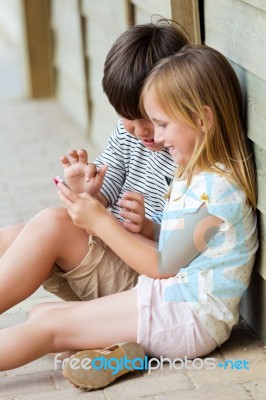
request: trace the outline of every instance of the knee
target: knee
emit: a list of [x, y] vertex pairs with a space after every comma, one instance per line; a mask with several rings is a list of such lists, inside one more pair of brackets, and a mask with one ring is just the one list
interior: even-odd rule
[[24, 226], [23, 224], [17, 224], [15, 225], [11, 225], [0, 229], [0, 256], [4, 254], [5, 252], [10, 246], [11, 245], [22, 230]]
[[69, 216], [66, 208], [60, 207], [50, 207], [45, 209], [38, 214], [40, 218], [44, 219], [45, 220], [49, 220], [50, 223], [54, 223], [59, 224], [64, 223], [64, 220], [67, 224], [71, 220], [70, 216]]
[[36, 224], [40, 227], [44, 227], [42, 228], [48, 230], [51, 232], [61, 232], [65, 230], [70, 224], [74, 225], [69, 215], [68, 214], [67, 209], [62, 207], [51, 207], [45, 209], [35, 216], [30, 222]]
[[33, 307], [30, 311], [28, 315], [27, 319], [30, 320], [37, 317], [41, 314], [48, 310], [49, 309], [48, 304], [42, 303], [44, 304], [39, 304]]
[[[62, 334], [64, 337], [62, 326], [60, 320], [60, 311], [55, 307], [46, 308], [44, 303], [43, 306], [45, 307], [36, 307], [36, 311], [31, 310], [36, 313], [31, 315], [33, 315], [31, 319], [33, 323], [42, 326], [45, 333], [49, 336], [51, 341], [50, 343], [51, 347], [50, 352], [57, 352], [57, 343], [62, 340]], [[34, 322], [33, 320], [34, 317]]]

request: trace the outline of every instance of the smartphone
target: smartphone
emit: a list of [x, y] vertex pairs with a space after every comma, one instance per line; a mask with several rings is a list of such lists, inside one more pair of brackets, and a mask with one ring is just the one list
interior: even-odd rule
[[70, 188], [62, 178], [61, 179], [58, 175], [54, 177], [53, 180], [56, 185], [60, 182], [64, 184], [64, 185], [70, 189]]

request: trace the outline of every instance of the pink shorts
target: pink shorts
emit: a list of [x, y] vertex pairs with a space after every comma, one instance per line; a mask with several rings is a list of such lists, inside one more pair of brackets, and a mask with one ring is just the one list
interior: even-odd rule
[[137, 293], [138, 323], [137, 342], [142, 345], [146, 353], [152, 356], [158, 357], [163, 356], [171, 359], [182, 358], [192, 359], [206, 355], [212, 352], [217, 346], [215, 341], [196, 318], [188, 303], [184, 302], [165, 302], [163, 296], [165, 287], [171, 283], [172, 278], [166, 279], [153, 279], [143, 275], [138, 278], [138, 283], [136, 287]]

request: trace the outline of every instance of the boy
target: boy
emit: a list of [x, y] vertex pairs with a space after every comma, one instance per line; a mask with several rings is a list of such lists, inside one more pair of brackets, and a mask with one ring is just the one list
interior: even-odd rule
[[[163, 196], [167, 191], [172, 175], [174, 165], [169, 153], [153, 141], [153, 125], [148, 121], [143, 119], [138, 107], [139, 95], [144, 80], [158, 60], [176, 52], [188, 42], [184, 35], [167, 21], [159, 21], [155, 24], [139, 25], [130, 28], [117, 39], [107, 57], [104, 69], [103, 87], [111, 104], [122, 118], [110, 139], [106, 150], [95, 161], [99, 173], [91, 163], [87, 168], [87, 153], [83, 151], [72, 151], [61, 160], [64, 166], [64, 175], [67, 182], [76, 192], [86, 191], [97, 196], [105, 206], [110, 207], [113, 214], [118, 218], [124, 220], [125, 227], [133, 232], [138, 232], [149, 238], [155, 239], [153, 222], [160, 221], [160, 214], [164, 207]], [[74, 226], [64, 208], [50, 208], [41, 212], [26, 224], [19, 237], [3, 256], [0, 262], [1, 301], [0, 313], [29, 296], [42, 284], [49, 291], [66, 300], [88, 300], [132, 288], [137, 282], [137, 274], [129, 267], [99, 239]], [[4, 236], [2, 252], [15, 238], [21, 227], [16, 227], [9, 230], [3, 229], [0, 239]], [[108, 164], [108, 172], [103, 166]], [[90, 181], [83, 180], [85, 175]], [[143, 196], [133, 192], [141, 192]], [[19, 265], [17, 258], [20, 254]], [[144, 202], [146, 215], [144, 215]]]

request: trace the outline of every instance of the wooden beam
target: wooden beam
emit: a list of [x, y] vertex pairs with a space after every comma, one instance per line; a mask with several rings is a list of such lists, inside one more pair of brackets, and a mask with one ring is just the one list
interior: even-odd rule
[[135, 22], [134, 8], [134, 4], [129, 0], [124, 0], [125, 2], [125, 16], [126, 22], [128, 26], [133, 26]]
[[201, 42], [200, 26], [199, 7], [198, 0], [171, 0], [172, 14], [172, 19], [181, 24], [188, 34], [193, 45], [194, 44], [200, 44]]
[[242, 300], [241, 307], [241, 314], [247, 322], [266, 345], [266, 282], [259, 274], [256, 270], [253, 270], [249, 287], [247, 293]]
[[24, 32], [25, 54], [28, 84], [28, 96], [35, 98], [39, 98], [50, 97], [54, 95], [53, 59], [52, 58], [52, 45], [50, 25], [50, 0], [23, 0], [22, 5], [23, 9], [22, 9], [24, 20]]

